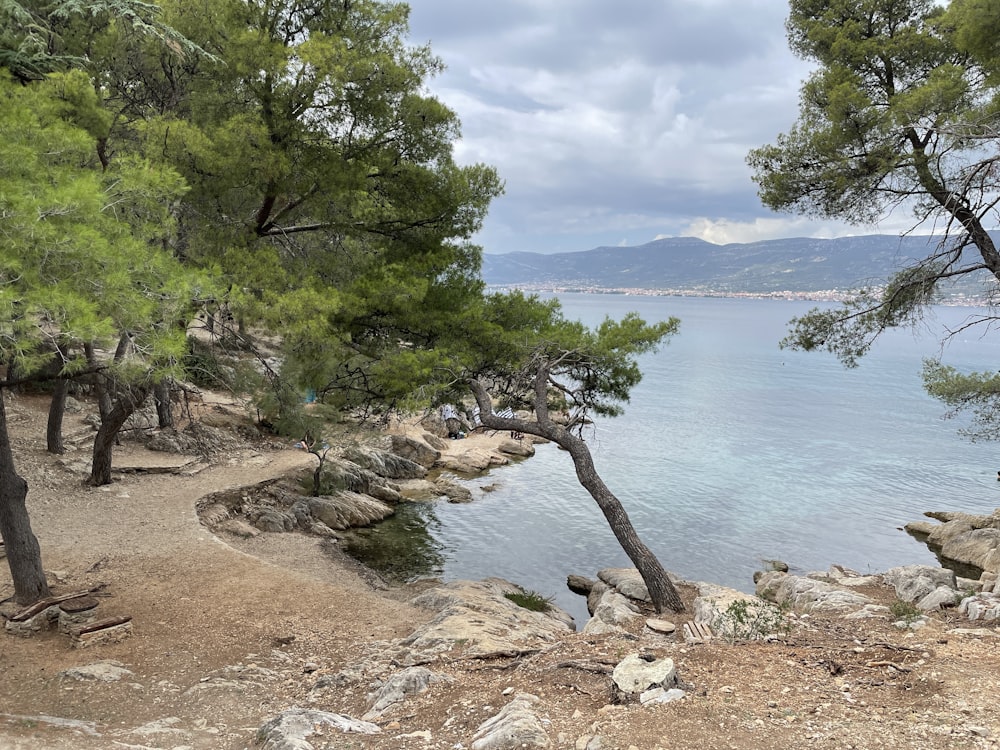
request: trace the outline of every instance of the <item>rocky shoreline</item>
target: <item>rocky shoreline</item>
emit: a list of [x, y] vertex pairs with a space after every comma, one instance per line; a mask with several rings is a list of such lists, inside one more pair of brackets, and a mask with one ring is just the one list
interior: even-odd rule
[[[1000, 726], [994, 719], [995, 677], [1000, 671], [1000, 606], [991, 573], [966, 579], [932, 566], [913, 566], [865, 576], [841, 567], [795, 576], [776, 565], [756, 576], [756, 596], [705, 582], [677, 580], [686, 611], [665, 617], [653, 613], [642, 580], [633, 569], [606, 569], [568, 582], [588, 600], [589, 619], [576, 630], [564, 612], [527, 609], [516, 583], [496, 579], [374, 590], [338, 561], [308, 557], [332, 545], [339, 529], [405, 503], [409, 494], [456, 501], [431, 470], [423, 464], [475, 456], [474, 465], [497, 466], [517, 457], [500, 449], [508, 434], [444, 440], [422, 425], [406, 424], [372, 444], [347, 446], [330, 465], [335, 492], [312, 499], [299, 480], [310, 476], [315, 458], [300, 451], [231, 449], [224, 462], [190, 464], [126, 450], [119, 482], [106, 490], [74, 490], [72, 455], [63, 462], [23, 443], [18, 458], [32, 468], [36, 522], [48, 557], [67, 568], [51, 574], [61, 590], [96, 589], [102, 611], [131, 616], [134, 628], [122, 640], [73, 649], [48, 612], [19, 634], [9, 633], [0, 652], [0, 747], [93, 750], [116, 746], [164, 750], [387, 748], [502, 750], [518, 747], [649, 750], [695, 745], [746, 750], [830, 747], [997, 748]], [[271, 564], [239, 552], [264, 539], [293, 550]], [[143, 473], [145, 464], [175, 466], [175, 476]], [[989, 523], [964, 518], [969, 531], [983, 532]], [[43, 435], [44, 411], [38, 410], [37, 435]]]

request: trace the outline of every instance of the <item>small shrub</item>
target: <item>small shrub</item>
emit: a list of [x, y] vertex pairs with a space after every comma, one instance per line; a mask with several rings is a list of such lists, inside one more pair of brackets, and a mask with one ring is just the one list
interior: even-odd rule
[[505, 592], [504, 596], [520, 607], [533, 611], [544, 613], [550, 611], [553, 607], [552, 603], [554, 596], [546, 597], [539, 593], [531, 590], [519, 589], [518, 591], [512, 592]]
[[731, 643], [759, 640], [778, 633], [787, 632], [788, 628], [782, 608], [761, 599], [737, 599], [715, 618], [711, 625], [714, 632]]
[[912, 623], [921, 617], [922, 613], [913, 602], [898, 599], [891, 603], [889, 607], [890, 612], [895, 620], [901, 620], [908, 624]]

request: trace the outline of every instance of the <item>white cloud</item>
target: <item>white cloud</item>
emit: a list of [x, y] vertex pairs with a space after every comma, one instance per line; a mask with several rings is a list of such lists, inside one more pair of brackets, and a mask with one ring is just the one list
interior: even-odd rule
[[815, 224], [797, 219], [777, 219], [760, 204], [745, 161], [747, 150], [769, 142], [792, 125], [797, 115], [798, 85], [809, 69], [788, 52], [784, 27], [787, 4], [773, 0], [621, 0], [613, 5], [601, 0], [513, 0], [489, 5], [460, 0], [423, 0], [410, 6], [415, 41], [429, 40], [448, 66], [447, 72], [430, 84], [433, 92], [460, 115], [464, 131], [455, 153], [461, 163], [484, 162], [497, 166], [508, 192], [495, 202], [479, 239], [490, 252], [582, 250], [601, 244], [641, 244], [659, 232], [689, 233], [735, 241], [796, 233]]

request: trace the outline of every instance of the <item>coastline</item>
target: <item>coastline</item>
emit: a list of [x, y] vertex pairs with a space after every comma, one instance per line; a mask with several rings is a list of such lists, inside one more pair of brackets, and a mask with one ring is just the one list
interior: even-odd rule
[[[0, 746], [26, 750], [103, 750], [109, 746], [235, 750], [261, 745], [256, 730], [297, 705], [352, 718], [365, 715], [399, 666], [387, 663], [422, 625], [437, 628], [435, 609], [413, 603], [405, 590], [382, 591], [324, 553], [322, 540], [288, 533], [266, 535], [285, 549], [284, 558], [265, 559], [239, 550], [201, 525], [195, 508], [217, 491], [250, 497], [248, 484], [310, 469], [312, 456], [272, 444], [231, 450], [196, 472], [165, 474], [139, 471], [149, 460], [164, 460], [128, 443], [115, 458], [132, 469], [107, 488], [81, 487], [74, 454], [61, 458], [44, 453], [44, 398], [19, 398], [10, 406], [18, 465], [29, 479], [32, 520], [56, 592], [99, 586], [102, 612], [132, 615], [135, 631], [124, 641], [82, 649], [69, 648], [64, 634], [49, 630], [27, 638], [0, 634]], [[316, 750], [350, 743], [365, 750], [468, 747], [487, 720], [526, 694], [548, 746], [666, 748], [684, 745], [760, 750], [764, 748], [814, 748], [817, 743], [851, 741], [856, 747], [993, 748], [1000, 729], [994, 717], [991, 681], [1000, 665], [1000, 632], [961, 622], [945, 610], [918, 631], [901, 631], [881, 617], [853, 621], [818, 611], [797, 620], [791, 637], [772, 641], [694, 643], [647, 628], [645, 616], [633, 617], [623, 632], [550, 634], [506, 654], [476, 655], [481, 645], [429, 635], [438, 655], [426, 664], [440, 679], [373, 718], [376, 734], [344, 736], [332, 728], [308, 737]], [[649, 705], [611, 700], [608, 672], [632, 652], [675, 663], [685, 697], [672, 703]], [[516, 632], [522, 619], [514, 608], [511, 621]]]

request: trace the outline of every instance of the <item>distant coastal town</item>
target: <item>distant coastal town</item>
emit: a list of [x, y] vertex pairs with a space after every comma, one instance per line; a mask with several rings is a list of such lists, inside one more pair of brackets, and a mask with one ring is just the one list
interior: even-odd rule
[[[713, 289], [662, 289], [636, 288], [615, 288], [592, 285], [524, 284], [489, 285], [490, 290], [499, 291], [517, 290], [539, 294], [584, 294], [664, 297], [688, 297], [766, 299], [789, 301], [803, 301], [840, 303], [850, 300], [856, 292], [835, 289], [829, 290], [797, 291], [787, 290], [760, 292], [721, 290]], [[966, 306], [975, 307], [990, 306], [990, 301], [985, 297], [956, 292], [942, 297], [936, 303], [945, 306]]]

